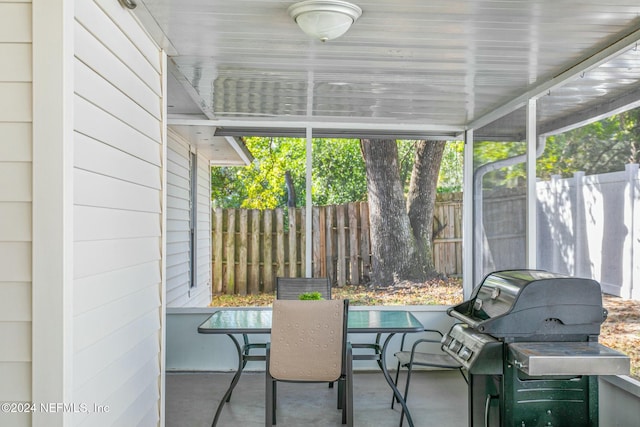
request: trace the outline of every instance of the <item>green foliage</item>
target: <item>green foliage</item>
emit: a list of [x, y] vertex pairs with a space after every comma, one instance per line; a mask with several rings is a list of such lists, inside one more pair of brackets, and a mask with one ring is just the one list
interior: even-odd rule
[[211, 196], [214, 207], [239, 207], [246, 198], [246, 192], [244, 186], [239, 185], [239, 177], [241, 168], [235, 167], [211, 167]]
[[363, 201], [367, 199], [366, 176], [365, 166], [360, 150], [359, 139], [313, 139], [312, 177], [312, 200], [314, 205], [323, 205], [340, 204], [357, 201]]
[[[256, 160], [247, 167], [211, 167], [212, 191], [213, 207], [269, 209], [287, 206], [287, 195], [284, 176], [286, 171], [290, 171], [294, 184], [297, 206], [304, 206], [306, 198], [306, 139], [296, 138], [272, 138], [250, 137], [243, 141]], [[366, 171], [358, 139], [312, 139], [313, 156], [312, 161], [312, 201], [314, 205], [321, 205], [341, 204], [367, 200]], [[462, 155], [464, 146], [462, 142], [452, 142], [446, 147], [439, 179], [439, 191], [444, 192], [460, 191], [462, 186]], [[406, 191], [409, 185], [414, 159], [415, 141], [399, 140], [398, 145], [401, 179]]]
[[548, 180], [553, 174], [568, 178], [578, 171], [583, 171], [588, 175], [624, 170], [624, 164], [640, 162], [640, 109], [634, 109], [602, 120], [575, 130], [548, 138], [547, 145], [544, 155], [538, 160], [537, 172], [539, 177]]
[[[212, 198], [214, 206], [243, 208], [270, 209], [287, 206], [287, 193], [285, 183], [285, 172], [290, 171], [294, 185], [297, 206], [304, 206], [306, 198], [306, 139], [294, 138], [270, 138], [251, 137], [243, 140], [255, 159], [251, 165], [244, 167], [213, 167], [211, 172], [212, 180]], [[314, 205], [340, 204], [349, 202], [366, 200], [366, 175], [358, 140], [328, 139], [312, 139], [313, 156], [312, 163], [312, 200]]]
[[[583, 171], [588, 175], [606, 173], [624, 170], [625, 164], [640, 162], [640, 108], [615, 115], [571, 131], [547, 138], [544, 154], [537, 160], [537, 178], [548, 180], [554, 174], [565, 178], [570, 177], [577, 171]], [[484, 141], [474, 143], [474, 168], [488, 163], [526, 153], [526, 144], [522, 142], [496, 142]], [[526, 177], [525, 163], [524, 162], [489, 173], [484, 177], [483, 184], [484, 188], [497, 186], [514, 187], [521, 185]]]
[[[443, 155], [439, 174], [437, 192], [442, 193], [448, 193], [462, 191], [463, 167], [463, 161], [464, 141], [451, 141], [445, 145], [445, 149]], [[398, 140], [398, 150], [400, 174], [404, 189], [406, 194], [409, 187], [414, 161], [416, 141], [410, 140]]]
[[[272, 209], [277, 207], [286, 206], [287, 196], [284, 175], [289, 170], [295, 183], [302, 181], [304, 187], [305, 147], [304, 140], [289, 138], [272, 138], [250, 137], [243, 140], [245, 144], [254, 157], [254, 161], [251, 165], [244, 167], [211, 167], [212, 181], [212, 198], [214, 206], [227, 207], [261, 209]], [[297, 192], [298, 200], [304, 200], [304, 192]]]
[[[481, 141], [474, 143], [474, 168], [493, 162], [510, 158], [526, 153], [526, 143], [522, 141], [518, 142], [503, 142]], [[500, 186], [511, 188], [516, 187], [521, 184], [526, 177], [525, 163], [518, 163], [512, 166], [506, 167], [487, 173], [484, 177], [483, 184], [484, 188], [490, 188]]]
[[462, 191], [463, 179], [463, 165], [464, 143], [463, 141], [453, 141], [446, 144], [444, 151], [440, 168], [437, 189], [438, 193], [450, 193]]
[[323, 300], [322, 295], [321, 293], [316, 291], [317, 292], [308, 292], [300, 294], [298, 297], [299, 300]]

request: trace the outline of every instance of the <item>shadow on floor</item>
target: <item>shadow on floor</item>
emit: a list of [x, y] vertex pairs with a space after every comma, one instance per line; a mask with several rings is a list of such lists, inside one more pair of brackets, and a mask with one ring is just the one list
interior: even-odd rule
[[[436, 426], [443, 427], [462, 427], [467, 425], [467, 386], [459, 373], [450, 371], [425, 371], [413, 375], [408, 404], [416, 427]], [[232, 377], [232, 373], [166, 373], [166, 427], [207, 427], [211, 425], [214, 412]], [[308, 384], [278, 383], [277, 427], [318, 427], [341, 426], [341, 412], [336, 409], [336, 388], [331, 389], [325, 384]], [[355, 427], [386, 427], [398, 426], [400, 415], [399, 405], [390, 410], [391, 391], [380, 372], [355, 372], [354, 377], [354, 411]], [[246, 372], [241, 378], [229, 403], [224, 406], [218, 425], [220, 427], [247, 427], [264, 425], [264, 373]], [[400, 383], [404, 384], [402, 375]]]

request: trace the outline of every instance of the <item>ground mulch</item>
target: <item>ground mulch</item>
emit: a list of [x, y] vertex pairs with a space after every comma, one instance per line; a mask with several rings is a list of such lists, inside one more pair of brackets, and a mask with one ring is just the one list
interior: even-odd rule
[[[348, 298], [352, 306], [395, 305], [454, 305], [463, 301], [462, 283], [458, 278], [439, 278], [418, 284], [414, 283], [402, 282], [390, 287], [346, 286], [332, 288], [332, 294], [333, 298]], [[627, 300], [606, 294], [603, 297], [603, 305], [608, 311], [607, 318], [601, 327], [599, 342], [607, 346], [627, 354], [631, 359], [631, 375], [640, 380], [640, 301]], [[214, 295], [211, 307], [268, 306], [272, 304], [274, 297], [273, 293], [241, 296], [237, 295]]]
[[640, 380], [640, 301], [634, 300], [629, 300], [609, 295], [603, 295], [603, 305], [608, 310], [608, 314], [607, 318], [601, 327], [601, 331], [599, 342], [609, 347], [613, 348], [626, 354], [631, 358], [631, 375]]

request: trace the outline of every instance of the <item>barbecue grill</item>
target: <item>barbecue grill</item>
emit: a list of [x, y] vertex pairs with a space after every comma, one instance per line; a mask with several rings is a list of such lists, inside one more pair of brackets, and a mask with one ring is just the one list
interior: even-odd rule
[[461, 322], [454, 325], [442, 340], [442, 349], [463, 365], [469, 374], [469, 427], [598, 427], [598, 375], [629, 374], [630, 359], [625, 355], [597, 343], [601, 325], [608, 313], [602, 306], [602, 296], [599, 283], [593, 280], [565, 276], [540, 270], [510, 270], [491, 273], [474, 290], [470, 299], [449, 309], [448, 314]]

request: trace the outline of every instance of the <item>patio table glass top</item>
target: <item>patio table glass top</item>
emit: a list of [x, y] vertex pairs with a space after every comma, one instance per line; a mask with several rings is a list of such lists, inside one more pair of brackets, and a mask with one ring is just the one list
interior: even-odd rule
[[[246, 309], [230, 310], [215, 311], [209, 318], [198, 327], [198, 333], [225, 334], [233, 333], [254, 334], [270, 333], [272, 313], [270, 309]], [[350, 310], [348, 316], [348, 333], [393, 333], [418, 332], [424, 329], [423, 325], [408, 311], [394, 310]]]

